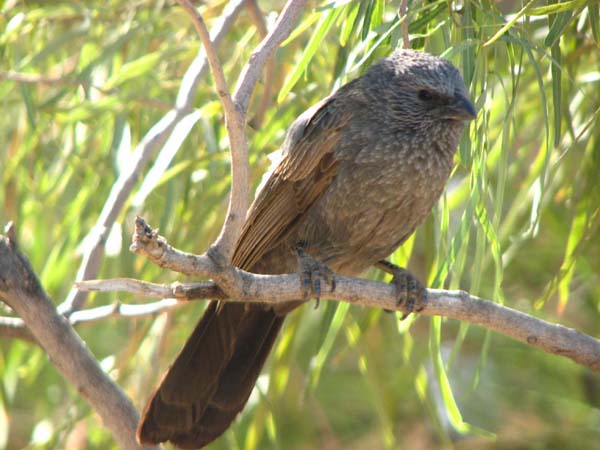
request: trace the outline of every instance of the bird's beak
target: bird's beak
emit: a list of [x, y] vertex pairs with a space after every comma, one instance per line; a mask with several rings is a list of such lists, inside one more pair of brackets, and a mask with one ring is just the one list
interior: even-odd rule
[[475, 119], [477, 116], [477, 112], [475, 108], [469, 99], [464, 96], [460, 94], [456, 94], [452, 103], [448, 106], [449, 114], [450, 118], [456, 120], [469, 121]]

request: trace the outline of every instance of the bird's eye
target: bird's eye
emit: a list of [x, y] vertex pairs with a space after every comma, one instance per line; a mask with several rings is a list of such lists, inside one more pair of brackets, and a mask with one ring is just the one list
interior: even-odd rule
[[433, 95], [429, 91], [425, 90], [419, 90], [418, 93], [419, 100], [420, 99], [424, 101], [429, 101], [433, 99]]

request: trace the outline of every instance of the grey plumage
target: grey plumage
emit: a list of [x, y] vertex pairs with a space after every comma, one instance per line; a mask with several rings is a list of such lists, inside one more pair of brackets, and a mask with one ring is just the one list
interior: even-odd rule
[[[442, 192], [453, 165], [453, 157], [466, 121], [476, 116], [459, 71], [447, 61], [420, 51], [401, 50], [375, 64], [362, 76], [350, 82], [300, 116], [291, 126], [282, 148], [282, 159], [269, 176], [250, 209], [232, 261], [236, 266], [258, 273], [289, 273], [297, 270], [296, 246], [301, 244], [309, 255], [341, 274], [356, 275], [389, 255], [410, 235], [429, 213]], [[274, 309], [268, 306], [227, 303], [219, 307], [213, 302], [148, 404], [138, 431], [139, 439], [146, 444], [169, 440], [182, 448], [200, 448], [219, 436], [244, 406], [286, 314], [302, 302], [292, 302]]]

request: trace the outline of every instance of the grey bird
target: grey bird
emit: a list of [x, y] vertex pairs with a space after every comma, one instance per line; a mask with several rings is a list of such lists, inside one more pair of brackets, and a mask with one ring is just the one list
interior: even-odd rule
[[[409, 50], [398, 50], [302, 114], [290, 127], [282, 147], [282, 158], [268, 176], [250, 208], [232, 259], [234, 265], [253, 273], [276, 274], [297, 272], [308, 258], [339, 274], [357, 275], [374, 265], [393, 273], [399, 301], [410, 301], [409, 308], [424, 298], [424, 290], [411, 274], [383, 260], [409, 237], [430, 212], [443, 191], [453, 166], [453, 158], [466, 123], [477, 116], [459, 71], [448, 61], [427, 53]], [[149, 401], [138, 428], [138, 439], [146, 445], [169, 441], [181, 448], [201, 448], [221, 435], [244, 407], [287, 314], [304, 302], [300, 300], [278, 306], [212, 301], [195, 329]]]

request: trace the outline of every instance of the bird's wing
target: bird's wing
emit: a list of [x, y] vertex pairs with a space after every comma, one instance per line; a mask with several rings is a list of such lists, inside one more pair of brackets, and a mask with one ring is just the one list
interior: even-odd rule
[[335, 157], [334, 151], [340, 139], [341, 131], [351, 118], [351, 111], [336, 104], [337, 100], [335, 95], [325, 99], [302, 114], [292, 125], [282, 149], [284, 156], [261, 190], [250, 209], [232, 260], [234, 265], [249, 270], [267, 251], [276, 246], [302, 215], [326, 190], [338, 170], [339, 162]]

